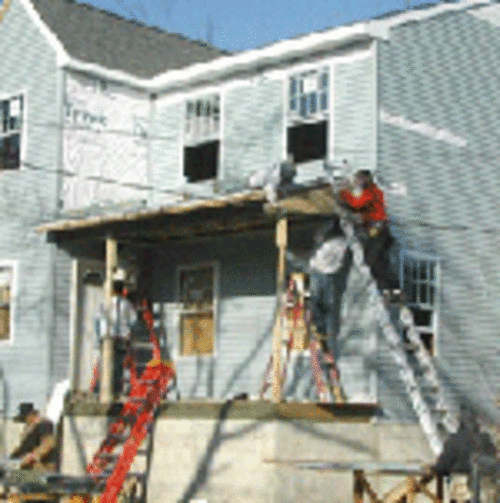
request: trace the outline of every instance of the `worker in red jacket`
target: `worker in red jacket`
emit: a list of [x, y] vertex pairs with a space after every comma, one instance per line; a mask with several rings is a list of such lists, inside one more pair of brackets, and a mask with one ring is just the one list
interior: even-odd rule
[[374, 182], [370, 171], [366, 170], [356, 172], [355, 183], [362, 193], [356, 196], [346, 186], [340, 193], [341, 200], [352, 210], [361, 214], [362, 224], [361, 240], [363, 244], [365, 262], [369, 267], [374, 278], [379, 288], [392, 297], [400, 297], [401, 294], [397, 280], [391, 272], [390, 262], [388, 253], [393, 240], [389, 228], [383, 192]]

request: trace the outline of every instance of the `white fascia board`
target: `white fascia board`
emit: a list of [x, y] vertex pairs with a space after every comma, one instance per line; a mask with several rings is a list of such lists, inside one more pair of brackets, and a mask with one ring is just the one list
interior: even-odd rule
[[132, 88], [145, 91], [152, 91], [151, 86], [151, 79], [147, 79], [136, 77], [126, 72], [119, 70], [109, 69], [98, 64], [85, 62], [68, 56], [68, 59], [61, 63], [60, 66], [65, 69], [72, 70], [76, 72], [81, 72], [108, 81], [126, 85]]
[[107, 69], [97, 64], [83, 62], [70, 58], [64, 65], [71, 69], [90, 73], [102, 78], [120, 82], [152, 92], [159, 92], [204, 82], [208, 83], [236, 73], [255, 70], [264, 65], [276, 64], [288, 59], [324, 50], [334, 49], [353, 42], [369, 40], [378, 35], [378, 27], [374, 27], [371, 22], [365, 22], [347, 27], [341, 27], [321, 33], [314, 33], [297, 39], [278, 42], [268, 47], [246, 51], [240, 54], [220, 57], [209, 62], [194, 64], [184, 69], [168, 71], [151, 79], [143, 79], [132, 76], [123, 71]]
[[281, 41], [263, 48], [251, 50], [232, 56], [225, 56], [210, 62], [193, 65], [183, 70], [171, 71], [153, 78], [151, 82], [153, 88], [160, 90], [193, 82], [218, 79], [237, 72], [251, 71], [265, 65], [273, 65], [292, 58], [323, 50], [333, 49], [352, 42], [367, 40], [373, 37], [367, 28], [367, 23], [361, 23], [348, 27], [342, 27], [320, 33], [313, 33], [297, 39]]
[[53, 48], [56, 53], [57, 63], [58, 66], [63, 66], [71, 59], [61, 43], [55, 34], [46, 24], [42, 19], [38, 12], [30, 0], [19, 0], [22, 6], [45, 38], [50, 46]]

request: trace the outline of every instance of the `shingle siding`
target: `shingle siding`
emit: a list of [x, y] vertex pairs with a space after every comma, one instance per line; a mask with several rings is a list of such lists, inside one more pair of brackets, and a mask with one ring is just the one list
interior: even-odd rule
[[339, 60], [334, 66], [334, 83], [333, 134], [333, 158], [338, 161], [347, 159], [354, 169], [369, 169], [375, 166], [376, 138], [376, 108], [375, 104], [376, 96], [376, 59], [370, 55], [361, 59], [346, 61]]
[[391, 29], [391, 42], [380, 44], [379, 106], [389, 114], [449, 131], [465, 141], [466, 145], [460, 146], [380, 121], [379, 170], [385, 180], [405, 184], [408, 189], [407, 197], [388, 195], [389, 212], [404, 246], [433, 254], [441, 258], [441, 309], [438, 337], [438, 361], [461, 391], [494, 413], [493, 397], [498, 395], [498, 372], [500, 356], [495, 348], [499, 319], [498, 290], [500, 270], [496, 257], [500, 251], [497, 237], [498, 221], [497, 194], [500, 183], [497, 164], [499, 144], [497, 124], [500, 112], [498, 65], [494, 64], [500, 48], [500, 29], [463, 11]]
[[7, 97], [24, 91], [27, 114], [22, 143], [23, 160], [25, 164], [20, 171], [0, 172], [0, 210], [3, 217], [0, 223], [0, 260], [17, 260], [17, 293], [15, 297], [14, 342], [0, 346], [0, 364], [5, 372], [9, 401], [9, 414], [15, 413], [18, 401], [31, 401], [42, 408], [49, 388], [50, 362], [50, 340], [53, 323], [52, 259], [51, 246], [34, 229], [41, 221], [54, 217], [57, 198], [57, 183], [56, 172], [58, 153], [59, 120], [57, 102], [57, 74], [55, 53], [49, 46], [18, 1], [13, 1], [0, 27], [0, 49], [3, 55], [0, 70], [0, 95]]
[[51, 351], [52, 358], [51, 365], [51, 378], [50, 386], [53, 387], [57, 382], [68, 378], [70, 355], [70, 329], [69, 325], [70, 313], [70, 296], [71, 270], [72, 262], [71, 258], [64, 250], [58, 249], [55, 255], [54, 301], [55, 321], [51, 339], [52, 346]]
[[217, 260], [220, 268], [220, 296], [217, 313], [218, 329], [215, 339], [214, 357], [181, 357], [177, 359], [178, 384], [181, 397], [222, 397], [242, 392], [257, 394], [257, 384], [265, 368], [266, 358], [269, 353], [275, 301], [274, 297], [275, 279], [273, 274], [275, 253], [272, 237], [258, 236], [254, 238], [243, 236], [239, 238], [218, 238], [192, 245], [172, 245], [157, 251], [157, 269], [153, 276], [155, 280], [152, 290], [153, 301], [164, 303], [165, 319], [169, 352], [179, 355], [179, 330], [177, 325], [178, 307], [176, 296], [177, 267], [181, 264], [192, 264]]
[[224, 123], [224, 145], [223, 172], [225, 178], [245, 178], [255, 171], [269, 167], [283, 159], [284, 125], [284, 108], [283, 103], [285, 82], [281, 80], [260, 79], [256, 82], [228, 89], [224, 97], [223, 119]]
[[[269, 233], [228, 238], [216, 238], [191, 245], [171, 245], [157, 249], [152, 296], [154, 301], [163, 303], [169, 352], [177, 357], [178, 387], [181, 397], [208, 397], [223, 398], [244, 392], [254, 397], [259, 395], [265, 370], [271, 353], [272, 335], [276, 312], [275, 282], [276, 278], [276, 253], [273, 234]], [[210, 357], [179, 357], [178, 305], [176, 301], [176, 270], [179, 264], [191, 264], [217, 260], [220, 267], [220, 296], [217, 313], [218, 321], [214, 355]], [[377, 326], [366, 307], [369, 300], [365, 282], [357, 269], [353, 268], [350, 273], [342, 313], [343, 322], [339, 338], [342, 355], [340, 362], [349, 396], [358, 401], [375, 400], [377, 390], [373, 388], [375, 374], [381, 370], [376, 360]], [[287, 376], [285, 388], [288, 395], [300, 400], [316, 400], [316, 390], [309, 354], [293, 353]]]
[[150, 154], [151, 184], [154, 188], [151, 198], [151, 204], [156, 205], [168, 200], [168, 194], [161, 192], [173, 190], [184, 182], [183, 171], [181, 164], [181, 141], [185, 107], [183, 102], [171, 102], [160, 98], [153, 103], [153, 121], [151, 128], [153, 138], [150, 145], [151, 150]]

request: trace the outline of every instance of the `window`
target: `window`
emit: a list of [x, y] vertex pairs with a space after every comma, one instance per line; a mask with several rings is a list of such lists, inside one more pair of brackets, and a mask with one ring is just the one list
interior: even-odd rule
[[424, 344], [431, 353], [435, 353], [435, 338], [438, 326], [439, 274], [440, 269], [438, 260], [434, 257], [428, 256], [415, 252], [403, 251], [401, 258], [401, 282], [407, 304], [412, 311], [416, 328], [419, 333]]
[[291, 76], [289, 82], [289, 115], [303, 118], [320, 117], [328, 111], [329, 93], [329, 69], [326, 67], [321, 69], [317, 69], [297, 74]]
[[217, 174], [218, 157], [219, 149], [219, 141], [214, 141], [191, 147], [185, 147], [184, 154], [184, 174], [187, 178], [189, 182], [193, 182], [211, 179], [215, 178]]
[[23, 108], [24, 104], [22, 94], [8, 99], [0, 100], [0, 170], [20, 169], [20, 150], [21, 136], [23, 121]]
[[301, 163], [313, 160], [321, 159], [325, 159], [327, 154], [327, 120], [312, 124], [302, 124], [288, 128], [287, 137], [288, 153], [293, 155], [293, 159], [295, 163]]
[[13, 266], [0, 266], [0, 341], [10, 340], [12, 331], [11, 329], [12, 311], [12, 302], [11, 295], [13, 279]]
[[329, 87], [330, 71], [328, 67], [319, 68], [291, 75], [289, 79], [289, 95], [287, 141], [287, 153], [293, 157], [294, 162], [298, 164], [318, 160], [323, 160], [327, 158], [328, 119], [329, 109]]
[[180, 354], [184, 356], [203, 355], [212, 355], [214, 350], [216, 302], [215, 280], [216, 264], [204, 264], [195, 266], [188, 266], [179, 268], [179, 294], [181, 307], [180, 312]]
[[186, 105], [185, 130], [185, 137], [188, 143], [202, 141], [219, 134], [220, 122], [220, 98], [218, 94], [194, 100], [187, 100]]
[[185, 144], [184, 155], [184, 174], [189, 182], [193, 182], [216, 178], [220, 145], [220, 97], [217, 93], [209, 96], [186, 101], [184, 140]]

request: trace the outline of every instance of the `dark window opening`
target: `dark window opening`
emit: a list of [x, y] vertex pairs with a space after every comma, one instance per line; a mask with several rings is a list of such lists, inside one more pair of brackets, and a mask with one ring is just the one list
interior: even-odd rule
[[425, 348], [430, 354], [434, 354], [434, 334], [432, 333], [426, 332], [422, 332], [420, 335], [421, 340]]
[[419, 327], [431, 327], [432, 321], [432, 311], [428, 310], [423, 310], [412, 306], [412, 311], [414, 319], [415, 325]]
[[288, 128], [287, 141], [287, 149], [288, 153], [293, 154], [294, 163], [300, 163], [320, 159], [325, 159], [327, 154], [327, 120], [312, 124], [302, 124]]
[[0, 138], [0, 170], [5, 170], [20, 169], [20, 134], [14, 134], [8, 137]]
[[189, 183], [203, 180], [208, 180], [216, 178], [217, 174], [217, 170], [219, 147], [219, 142], [218, 140], [191, 147], [185, 147], [184, 152], [184, 174], [187, 178]]

